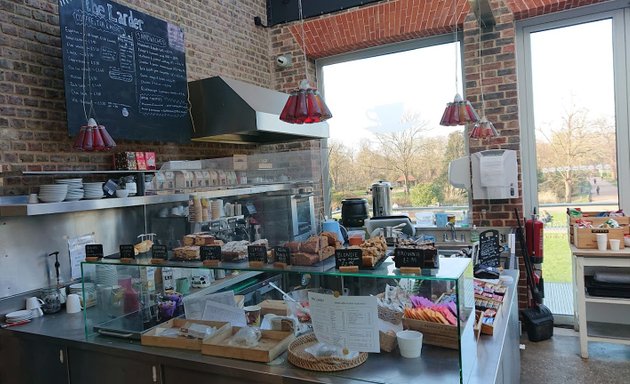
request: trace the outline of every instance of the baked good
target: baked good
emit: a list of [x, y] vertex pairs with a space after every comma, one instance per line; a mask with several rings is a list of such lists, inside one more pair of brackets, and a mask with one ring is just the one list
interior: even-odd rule
[[186, 246], [190, 246], [195, 244], [196, 235], [192, 234], [188, 234], [190, 235], [185, 235], [183, 239], [183, 244]]
[[291, 253], [291, 264], [294, 265], [309, 266], [315, 264], [320, 261], [320, 257], [318, 254], [299, 252], [297, 253]]
[[200, 246], [184, 246], [182, 247], [174, 248], [173, 250], [174, 258], [182, 260], [200, 260]]
[[202, 235], [196, 235], [195, 238], [195, 245], [200, 245], [198, 246], [205, 245], [210, 245], [214, 244], [215, 237], [211, 235], [204, 234]]
[[337, 244], [339, 241], [336, 234], [332, 232], [326, 231], [327, 232], [322, 232], [321, 235], [322, 236], [326, 237], [328, 244], [326, 245], [331, 246], [336, 246], [336, 242]]
[[294, 242], [287, 242], [283, 245], [288, 248], [290, 248], [289, 249], [291, 253], [295, 253], [299, 252], [301, 244], [302, 244], [301, 242], [297, 242], [293, 241]]
[[308, 253], [312, 253], [314, 254], [319, 253], [320, 247], [320, 240], [318, 236], [311, 236], [307, 241], [302, 243], [300, 246], [300, 251], [303, 252]]
[[333, 246], [325, 246], [320, 252], [321, 256], [321, 260], [324, 260], [334, 255], [336, 250], [337, 249]]
[[135, 245], [134, 246], [134, 254], [137, 255], [141, 253], [145, 253], [150, 251], [152, 246], [153, 246], [153, 241], [149, 240], [145, 240]]

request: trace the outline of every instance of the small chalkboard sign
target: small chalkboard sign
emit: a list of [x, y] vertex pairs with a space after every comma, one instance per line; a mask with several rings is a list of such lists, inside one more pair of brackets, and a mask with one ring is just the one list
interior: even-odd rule
[[496, 267], [500, 267], [500, 260], [501, 248], [499, 240], [499, 232], [496, 230], [488, 230], [480, 233], [479, 248], [477, 262], [477, 264], [483, 264], [487, 266]]
[[86, 256], [86, 260], [96, 260], [100, 259], [104, 257], [103, 249], [103, 245], [101, 244], [86, 244], [85, 248]]
[[336, 249], [335, 254], [336, 268], [345, 267], [360, 267], [362, 264], [362, 250], [357, 248], [348, 248], [346, 249]]
[[220, 261], [221, 259], [221, 247], [219, 246], [212, 245], [210, 246], [201, 246], [200, 249], [200, 256], [202, 261], [211, 260], [215, 260]]
[[167, 246], [165, 245], [158, 245], [156, 244], [152, 246], [152, 258], [155, 259], [167, 260], [168, 256]]
[[262, 245], [251, 245], [249, 246], [248, 247], [248, 258], [249, 262], [254, 262], [267, 263], [267, 250], [266, 246]]
[[424, 253], [422, 249], [404, 248], [396, 248], [394, 251], [394, 260], [396, 268], [411, 267], [424, 267]]
[[286, 247], [279, 246], [274, 248], [275, 260], [276, 263], [282, 263], [288, 265], [290, 265], [290, 248]]
[[119, 250], [120, 258], [123, 259], [132, 259], [135, 257], [135, 253], [134, 246], [132, 245], [126, 244], [128, 245], [121, 245], [119, 246]]

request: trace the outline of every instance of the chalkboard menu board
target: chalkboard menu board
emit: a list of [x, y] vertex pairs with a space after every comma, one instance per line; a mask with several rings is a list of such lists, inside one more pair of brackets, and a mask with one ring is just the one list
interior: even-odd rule
[[99, 259], [103, 258], [104, 254], [103, 249], [103, 245], [101, 244], [88, 244], [85, 246], [86, 258], [95, 258]]
[[346, 249], [336, 249], [335, 254], [336, 268], [345, 267], [355, 266], [360, 267], [362, 264], [362, 250], [357, 248], [350, 248]]
[[275, 262], [282, 263], [289, 265], [290, 265], [290, 248], [286, 247], [279, 246], [274, 248]]
[[487, 265], [487, 266], [498, 267], [500, 266], [500, 260], [501, 248], [499, 240], [499, 232], [496, 230], [487, 230], [480, 234], [478, 257], [477, 263]]
[[70, 135], [75, 136], [81, 127], [87, 123], [86, 114], [105, 127], [115, 141], [120, 138], [136, 140], [180, 142], [190, 141], [191, 124], [188, 112], [188, 104], [184, 33], [178, 26], [110, 1], [102, 0], [59, 0], [59, 6], [68, 129]]
[[248, 260], [251, 262], [258, 262], [267, 263], [267, 250], [266, 246], [262, 245], [249, 245], [247, 249], [248, 249]]
[[202, 261], [209, 260], [216, 260], [220, 261], [222, 255], [220, 246], [201, 246], [200, 249], [200, 257]]
[[405, 248], [396, 248], [394, 251], [394, 259], [396, 268], [407, 267], [424, 267], [424, 254], [421, 249]]
[[167, 260], [168, 259], [168, 255], [167, 246], [165, 245], [158, 245], [156, 244], [152, 246], [152, 258], [157, 259]]
[[128, 259], [134, 258], [135, 254], [134, 246], [130, 244], [126, 244], [128, 245], [120, 245], [119, 248], [119, 252], [120, 258], [130, 258]]

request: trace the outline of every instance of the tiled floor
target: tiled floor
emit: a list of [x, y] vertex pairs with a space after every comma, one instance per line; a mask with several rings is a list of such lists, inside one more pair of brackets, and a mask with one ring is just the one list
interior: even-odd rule
[[538, 342], [531, 342], [527, 339], [527, 335], [523, 334], [521, 341], [525, 347], [521, 352], [521, 384], [623, 384], [630, 383], [630, 346], [626, 346], [607, 343], [589, 343], [589, 359], [581, 359], [578, 334], [571, 329], [555, 328], [553, 337], [549, 340]]

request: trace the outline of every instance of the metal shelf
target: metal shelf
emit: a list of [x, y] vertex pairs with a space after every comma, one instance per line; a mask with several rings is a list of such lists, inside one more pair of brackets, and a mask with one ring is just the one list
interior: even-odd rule
[[219, 198], [289, 190], [293, 184], [275, 184], [273, 185], [262, 185], [258, 186], [224, 189], [209, 191], [164, 195], [152, 195], [121, 198], [107, 198], [92, 200], [67, 201], [55, 203], [48, 203], [26, 204], [27, 196], [16, 197], [9, 199], [0, 199], [0, 217], [30, 216], [77, 212], [149, 205], [168, 203], [188, 202], [190, 193], [205, 198]]

